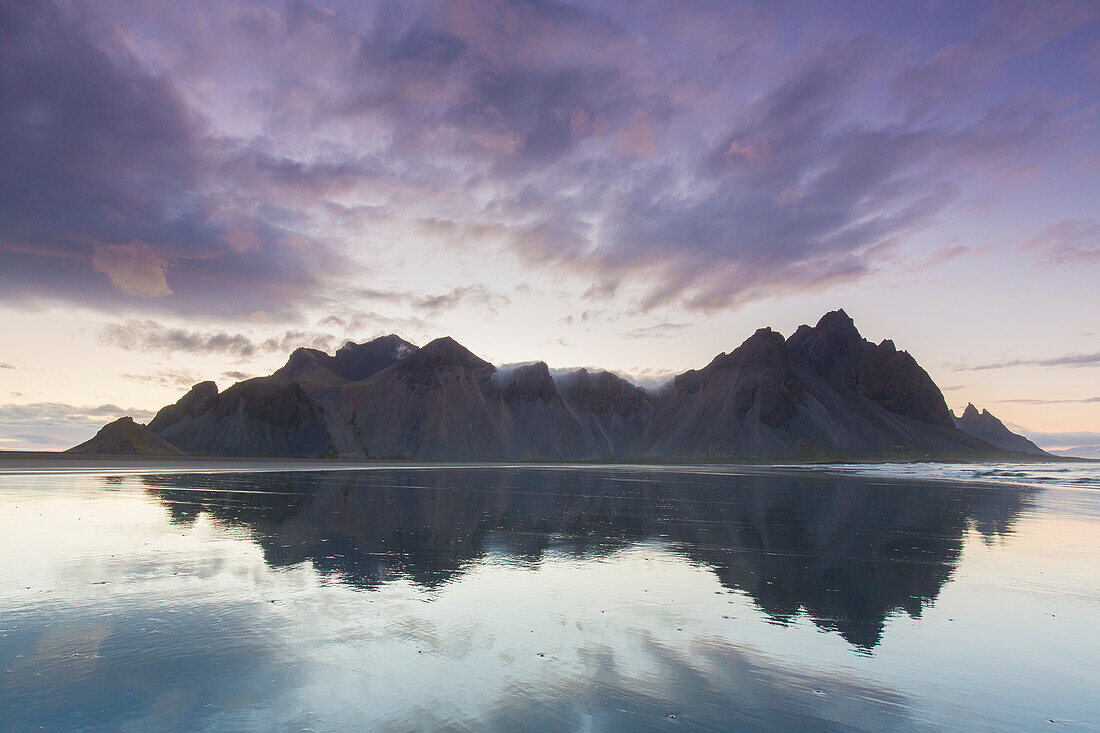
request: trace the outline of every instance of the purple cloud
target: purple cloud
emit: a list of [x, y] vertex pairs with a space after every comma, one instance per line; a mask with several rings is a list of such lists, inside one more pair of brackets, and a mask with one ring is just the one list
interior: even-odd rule
[[1072, 219], [1064, 219], [1025, 241], [1021, 246], [1021, 250], [1035, 255], [1042, 265], [1081, 265], [1100, 260], [1100, 225], [1093, 219], [1076, 220]]
[[995, 400], [1000, 403], [1008, 403], [1034, 405], [1067, 404], [1087, 404], [1100, 403], [1100, 397], [1088, 397], [1090, 398], [1068, 399], [1050, 399], [1028, 398], [1022, 398]]
[[0, 282], [5, 300], [46, 297], [98, 304], [164, 301], [163, 306], [183, 310], [278, 308], [285, 292], [308, 285], [334, 256], [274, 220], [249, 213], [256, 201], [238, 208], [222, 200], [210, 179], [212, 148], [202, 116], [181, 96], [171, 79], [150, 73], [129, 51], [119, 30], [95, 17], [92, 9], [51, 4], [6, 2], [0, 5], [0, 146]]
[[[886, 15], [873, 3], [758, 8], [750, 4], [548, 3], [529, 0], [322, 4], [118, 3], [0, 3], [0, 225], [0, 291], [9, 302], [47, 297], [115, 307], [231, 313], [280, 312], [324, 302], [336, 279], [354, 274], [354, 251], [379, 230], [400, 230], [453, 248], [503, 244], [524, 264], [588, 278], [590, 298], [636, 294], [641, 311], [671, 303], [709, 312], [757, 298], [860, 278], [885, 265], [892, 249], [1002, 172], [1021, 168], [1089, 128], [1088, 104], [1073, 68], [1035, 59], [1056, 42], [1087, 56], [1097, 19], [1096, 3], [982, 3], [960, 8], [899, 7]], [[1048, 233], [1040, 250], [1048, 260], [1092, 252], [1091, 221], [1078, 220], [1080, 231]], [[487, 300], [458, 290], [448, 300], [407, 304], [429, 312], [459, 301], [486, 308]]]
[[1100, 366], [1100, 352], [1095, 353], [1071, 354], [1042, 358], [1016, 358], [974, 365], [961, 363], [948, 366], [957, 371], [981, 371], [1025, 366], [1054, 367], [1091, 367]]

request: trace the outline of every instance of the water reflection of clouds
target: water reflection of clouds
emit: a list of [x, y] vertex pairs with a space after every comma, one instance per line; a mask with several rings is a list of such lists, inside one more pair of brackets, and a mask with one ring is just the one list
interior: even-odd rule
[[[725, 730], [731, 723], [819, 730], [865, 723], [867, 729], [896, 728], [906, 717], [904, 696], [886, 687], [865, 684], [852, 675], [814, 671], [770, 657], [741, 639], [742, 627], [722, 625], [720, 612], [755, 615], [747, 599], [716, 594], [713, 575], [686, 565], [671, 552], [647, 549], [648, 561], [632, 550], [608, 558], [549, 562], [534, 571], [481, 562], [425, 605], [408, 596], [411, 586], [399, 582], [371, 592], [375, 601], [368, 617], [351, 613], [356, 597], [333, 598], [313, 626], [314, 639], [300, 639], [312, 676], [296, 694], [297, 707], [280, 713], [296, 726], [315, 723], [308, 715], [322, 691], [337, 703], [336, 727], [516, 730], [578, 729], [615, 730], [646, 729], [677, 721], [695, 728]], [[639, 584], [636, 577], [641, 563], [653, 566]]]
[[90, 727], [97, 729], [191, 730], [233, 720], [232, 710], [250, 717], [263, 715], [261, 702], [272, 698], [286, 682], [271, 674], [279, 657], [277, 638], [258, 632], [258, 624], [246, 604], [188, 604], [174, 607], [158, 596], [154, 606], [114, 606], [99, 612], [87, 608], [67, 609], [43, 618], [23, 620], [3, 636], [3, 649], [8, 673], [3, 693], [6, 722], [14, 730], [36, 728], [63, 730]]
[[128, 478], [119, 490], [64, 497], [44, 491], [21, 496], [22, 512], [5, 516], [10, 553], [22, 538], [45, 534], [20, 550], [34, 556], [32, 567], [6, 570], [35, 590], [8, 585], [0, 665], [10, 671], [2, 689], [4, 707], [18, 706], [28, 723], [185, 728], [312, 728], [645, 729], [677, 723], [704, 729], [904, 729], [913, 727], [910, 698], [891, 682], [869, 683], [853, 650], [875, 650], [889, 618], [920, 613], [943, 589], [974, 526], [1007, 533], [1031, 495], [1011, 490], [863, 486], [846, 480], [657, 475], [651, 481], [604, 481], [600, 471], [507, 471], [338, 473]]

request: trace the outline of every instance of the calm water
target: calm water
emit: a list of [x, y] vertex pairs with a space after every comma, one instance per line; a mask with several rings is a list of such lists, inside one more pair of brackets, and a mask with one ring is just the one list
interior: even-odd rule
[[321, 472], [124, 473], [100, 470], [0, 474], [0, 729], [519, 730], [1098, 730], [1100, 724], [1100, 492], [1092, 466], [1048, 481], [1041, 466], [1014, 477], [977, 472], [1018, 470], [993, 466], [955, 470], [846, 467], [823, 469], [521, 467], [411, 468]]

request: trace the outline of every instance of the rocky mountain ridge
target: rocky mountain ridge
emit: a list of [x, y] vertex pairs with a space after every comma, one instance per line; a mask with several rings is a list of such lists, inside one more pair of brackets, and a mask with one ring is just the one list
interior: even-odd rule
[[174, 447], [192, 454], [243, 456], [382, 458], [452, 461], [543, 460], [697, 460], [875, 458], [982, 458], [1014, 456], [1020, 452], [959, 429], [937, 386], [915, 360], [888, 340], [875, 345], [864, 339], [843, 310], [825, 314], [814, 327], [803, 325], [788, 339], [767, 327], [759, 330], [732, 352], [719, 354], [705, 367], [680, 374], [659, 391], [647, 391], [612, 373], [580, 370], [554, 378], [543, 361], [500, 370], [447, 336], [419, 348], [392, 334], [360, 345], [350, 341], [332, 356], [313, 349], [297, 349], [273, 375], [242, 381], [219, 393], [213, 382], [202, 382], [151, 420], [147, 430]]
[[1049, 454], [1023, 436], [1012, 432], [996, 417], [983, 408], [980, 413], [973, 403], [969, 403], [959, 417], [952, 416], [954, 423], [959, 429], [996, 447], [1007, 451], [1035, 456], [1049, 456]]

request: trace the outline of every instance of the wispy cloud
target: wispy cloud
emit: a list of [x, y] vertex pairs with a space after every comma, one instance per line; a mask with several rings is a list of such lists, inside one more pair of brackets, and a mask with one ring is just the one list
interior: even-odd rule
[[124, 349], [170, 353], [181, 351], [199, 354], [220, 354], [243, 358], [253, 357], [259, 349], [249, 336], [238, 333], [214, 332], [202, 332], [176, 327], [168, 327], [156, 321], [132, 319], [120, 324], [105, 325], [100, 329], [99, 338], [102, 343]]
[[623, 338], [634, 339], [656, 338], [660, 339], [673, 337], [682, 334], [692, 325], [688, 323], [664, 322], [649, 326], [637, 328], [620, 334]]
[[1100, 458], [1100, 432], [1081, 431], [1077, 432], [1042, 432], [1019, 429], [1019, 431], [1042, 448], [1059, 455], [1089, 458]]
[[155, 373], [147, 374], [133, 374], [129, 373], [121, 375], [126, 379], [140, 383], [153, 384], [177, 389], [189, 387], [202, 380], [201, 375], [197, 372], [187, 369], [168, 369], [160, 368]]
[[1020, 247], [1021, 251], [1033, 253], [1043, 265], [1083, 265], [1100, 260], [1100, 224], [1093, 219], [1064, 219], [1046, 229], [1023, 243]]
[[1046, 399], [1024, 398], [994, 400], [994, 402], [1003, 403], [1034, 405], [1065, 404], [1083, 404], [1100, 403], [1100, 397], [1089, 397], [1091, 398], [1071, 399]]
[[279, 335], [258, 339], [242, 333], [206, 332], [165, 325], [150, 319], [131, 319], [119, 324], [110, 324], [100, 328], [98, 336], [101, 343], [126, 349], [170, 354], [177, 352], [223, 355], [240, 359], [248, 359], [263, 353], [288, 353], [298, 347], [305, 346], [330, 351], [340, 344], [341, 339], [331, 334], [297, 330], [288, 330]]
[[1058, 455], [1088, 458], [1100, 458], [1100, 432], [1086, 431], [1068, 431], [1054, 432], [1033, 430], [1015, 423], [1005, 421], [1005, 425], [1011, 430], [1028, 438], [1045, 450]]
[[429, 316], [443, 311], [450, 310], [466, 305], [475, 311], [486, 312], [496, 314], [501, 309], [509, 305], [511, 301], [507, 296], [494, 292], [479, 283], [462, 287], [458, 287], [441, 294], [416, 297], [412, 298], [413, 306], [418, 310], [424, 311]]
[[978, 371], [1020, 367], [1089, 367], [1100, 366], [1100, 352], [1084, 354], [1069, 354], [1055, 357], [1043, 358], [1015, 358], [973, 365], [959, 362], [947, 365], [948, 367], [957, 371]]

